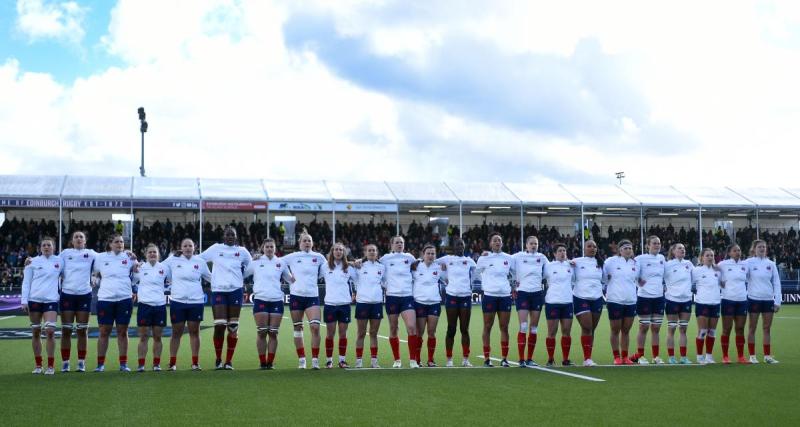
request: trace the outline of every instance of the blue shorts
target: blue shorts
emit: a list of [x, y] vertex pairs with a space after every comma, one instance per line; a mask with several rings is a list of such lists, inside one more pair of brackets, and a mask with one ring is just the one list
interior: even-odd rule
[[636, 304], [621, 304], [608, 302], [607, 307], [609, 320], [619, 320], [625, 318], [631, 318], [636, 316]]
[[691, 313], [692, 304], [692, 300], [684, 302], [678, 302], [666, 300], [665, 310], [667, 315], [676, 315], [684, 313]]
[[409, 310], [415, 310], [413, 296], [388, 296], [388, 294], [385, 298], [385, 306], [387, 315], [396, 315]]
[[531, 292], [521, 291], [517, 291], [516, 300], [516, 307], [517, 311], [522, 310], [537, 311], [541, 311], [542, 307], [544, 304], [544, 292], [542, 291]]
[[319, 301], [319, 297], [306, 297], [294, 295], [290, 294], [289, 298], [290, 310], [293, 311], [304, 311], [309, 308], [320, 305]]
[[602, 297], [593, 300], [589, 299], [584, 299], [576, 297], [573, 297], [573, 309], [576, 316], [584, 313], [589, 312], [596, 314], [601, 314], [603, 309], [604, 301]]
[[356, 303], [356, 319], [383, 319], [383, 308], [381, 303]]
[[324, 305], [323, 320], [326, 323], [338, 322], [343, 323], [350, 323], [351, 319], [351, 308], [349, 304], [339, 305], [328, 305]]
[[282, 315], [284, 312], [284, 304], [282, 300], [278, 301], [265, 301], [257, 299], [253, 299], [253, 314], [259, 313], [280, 314]]
[[61, 311], [80, 311], [89, 312], [92, 299], [92, 292], [82, 295], [75, 295], [62, 293], [60, 297], [60, 307]]
[[434, 316], [439, 317], [441, 312], [441, 303], [428, 304], [424, 304], [415, 302], [415, 309], [417, 318], [425, 318], [429, 316]]
[[175, 324], [176, 323], [180, 324], [186, 321], [200, 322], [203, 320], [204, 310], [204, 305], [201, 303], [190, 304], [171, 301], [170, 306], [170, 313], [171, 323]]
[[563, 319], [571, 319], [573, 316], [573, 303], [553, 304], [549, 304], [545, 303], [545, 313], [546, 319], [550, 320]]
[[637, 305], [637, 313], [641, 316], [650, 316], [652, 315], [663, 316], [665, 309], [665, 298], [663, 297], [647, 298], [649, 297], [638, 297], [636, 307]]
[[212, 292], [211, 299], [212, 297], [212, 305], [238, 306], [241, 307], [243, 302], [243, 290], [241, 288], [236, 290], [227, 292]]
[[472, 305], [472, 297], [470, 296], [459, 297], [457, 296], [445, 295], [445, 309], [470, 309]]
[[51, 312], [58, 312], [58, 308], [59, 302], [39, 302], [29, 301], [28, 306], [29, 312], [36, 312], [40, 313]]
[[749, 312], [752, 313], [774, 313], [774, 302], [771, 300], [756, 300], [748, 298]]
[[97, 317], [99, 325], [112, 325], [116, 323], [118, 325], [128, 325], [130, 321], [133, 306], [131, 297], [120, 301], [109, 301], [97, 300]]
[[720, 304], [705, 304], [695, 303], [695, 315], [699, 317], [720, 318]]
[[503, 297], [499, 297], [489, 296], [484, 294], [482, 297], [482, 309], [483, 313], [510, 312], [512, 304], [512, 298], [509, 296]]
[[160, 326], [162, 327], [166, 325], [166, 305], [153, 306], [141, 303], [137, 303], [137, 325], [141, 327], [154, 326]]
[[735, 301], [724, 299], [722, 299], [721, 304], [721, 311], [723, 316], [745, 316], [748, 312], [748, 301]]

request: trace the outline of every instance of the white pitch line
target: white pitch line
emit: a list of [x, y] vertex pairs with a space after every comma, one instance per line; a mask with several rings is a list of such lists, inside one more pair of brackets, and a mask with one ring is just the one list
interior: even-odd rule
[[[534, 369], [546, 372], [562, 375], [585, 380], [595, 382], [606, 382], [602, 379], [588, 376], [576, 374], [559, 370], [537, 366], [535, 367], [527, 367], [527, 369]], [[508, 361], [509, 364], [519, 366], [518, 362]], [[491, 357], [490, 356], [490, 360], [501, 361], [502, 359]], [[475, 357], [483, 359], [482, 355], [475, 356]]]
[[470, 369], [478, 371], [475, 367], [465, 367], [461, 366], [447, 367], [443, 366], [431, 367], [425, 367], [421, 366], [420, 368], [412, 368], [408, 367], [396, 368], [352, 368], [354, 367], [344, 369], [349, 372], [368, 371], [393, 371], [410, 370], [423, 371], [435, 369], [445, 369], [449, 370], [456, 369]]
[[695, 363], [689, 364], [669, 364], [665, 363], [660, 365], [656, 364], [642, 365], [624, 365], [602, 364], [598, 364], [594, 367], [603, 367], [603, 368], [607, 367], [612, 368], [624, 368], [639, 367], [643, 368], [658, 367], [680, 367], [701, 366], [705, 366], [700, 364]]
[[776, 319], [789, 319], [796, 320], [800, 319], [800, 317], [784, 316], [775, 316]]
[[[382, 338], [387, 340], [390, 339], [388, 336], [378, 335], [379, 338]], [[399, 339], [399, 342], [405, 343], [409, 343], [408, 342], [407, 340]], [[325, 327], [328, 326], [324, 323], [321, 323], [321, 326]], [[289, 317], [285, 316], [283, 316], [283, 319], [289, 319]], [[361, 369], [365, 369], [367, 368], [363, 368]], [[13, 317], [15, 316], [10, 316]]]
[[0, 321], [1, 320], [11, 319], [17, 316], [3, 316], [5, 317], [0, 317]]

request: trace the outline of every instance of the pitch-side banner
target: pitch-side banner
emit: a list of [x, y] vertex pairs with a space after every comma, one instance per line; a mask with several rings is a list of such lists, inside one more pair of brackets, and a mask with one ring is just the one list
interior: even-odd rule
[[59, 204], [58, 199], [38, 199], [0, 198], [0, 207], [9, 208], [58, 208]]
[[226, 201], [203, 201], [203, 210], [230, 211], [262, 211], [267, 209], [267, 202], [248, 202]]
[[[274, 202], [270, 204], [270, 210], [283, 211], [296, 211], [331, 212], [335, 204], [329, 203], [287, 202]], [[355, 203], [336, 203], [335, 208], [337, 212], [396, 212], [398, 208], [397, 204], [356, 203]]]

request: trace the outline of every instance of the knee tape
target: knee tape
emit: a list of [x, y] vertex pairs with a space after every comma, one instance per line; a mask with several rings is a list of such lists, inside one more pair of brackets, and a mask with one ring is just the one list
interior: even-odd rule
[[223, 319], [215, 319], [212, 323], [216, 326], [220, 325], [224, 326], [228, 324], [227, 320]]
[[232, 321], [228, 323], [227, 326], [228, 331], [232, 333], [236, 333], [237, 332], [239, 327], [239, 323], [236, 321]]
[[716, 330], [714, 329], [710, 329], [707, 331], [707, 335], [712, 338], [716, 336]]
[[257, 327], [257, 330], [258, 334], [262, 336], [267, 334], [269, 332], [270, 328], [268, 327]]
[[279, 332], [279, 328], [277, 327], [271, 327], [267, 329], [269, 334], [277, 336]]
[[37, 330], [41, 329], [42, 325], [40, 324], [35, 324], [31, 323], [30, 325], [33, 330]]
[[639, 321], [640, 325], [642, 325], [647, 326], [651, 324], [651, 322], [650, 318], [640, 318]]
[[703, 339], [705, 338], [708, 332], [708, 330], [706, 329], [700, 329], [698, 332], [698, 338]]
[[309, 323], [311, 325], [320, 325], [321, 323], [322, 322], [318, 319], [312, 319], [314, 320], [310, 320]]
[[663, 322], [663, 319], [661, 318], [654, 318], [656, 319], [652, 319], [651, 322], [652, 325], [661, 326]]
[[668, 321], [668, 328], [670, 329], [674, 329], [678, 327], [678, 322], [674, 321]]
[[298, 327], [302, 329], [303, 325], [303, 322], [301, 321], [297, 321], [299, 322], [294, 322], [293, 325], [294, 327]]
[[531, 326], [530, 329], [530, 333], [533, 334], [537, 334], [538, 328], [538, 326]]
[[65, 330], [69, 330], [71, 331], [75, 329], [75, 325], [73, 324], [62, 324], [61, 328]]
[[528, 323], [526, 322], [521, 322], [520, 325], [520, 331], [524, 333], [528, 330]]
[[687, 320], [679, 320], [678, 323], [681, 328], [685, 328], [688, 327], [689, 321]]
[[46, 321], [44, 324], [44, 328], [46, 329], [55, 330], [57, 326], [56, 322], [54, 322]]
[[301, 330], [297, 330], [293, 332], [293, 337], [296, 338], [303, 338], [303, 331]]

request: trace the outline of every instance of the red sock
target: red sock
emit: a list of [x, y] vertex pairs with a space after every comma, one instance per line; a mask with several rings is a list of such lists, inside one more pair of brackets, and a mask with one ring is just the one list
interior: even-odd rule
[[527, 352], [527, 359], [532, 361], [535, 348], [537, 341], [537, 333], [529, 333], [527, 337], [527, 343], [528, 347]]
[[428, 353], [428, 361], [431, 362], [433, 361], [433, 357], [435, 352], [436, 346], [437, 341], [435, 337], [429, 337], [427, 341]]
[[415, 335], [408, 335], [408, 342], [409, 358], [415, 360], [416, 360], [417, 356], [416, 355], [416, 350], [417, 336]]
[[469, 345], [462, 344], [462, 354], [464, 358], [468, 358], [470, 354], [470, 349]]
[[347, 349], [347, 345], [348, 341], [347, 338], [340, 338], [338, 343], [339, 351], [339, 355], [342, 356], [346, 355]]
[[97, 364], [100, 365], [104, 365], [105, 363], [105, 357], [98, 356], [97, 359]]
[[624, 359], [628, 358], [628, 350], [626, 349], [621, 351], [621, 357]]
[[585, 360], [591, 359], [593, 346], [593, 337], [589, 335], [583, 336], [582, 334], [581, 339], [581, 343], [583, 351], [584, 359]]
[[53, 368], [54, 364], [54, 357], [48, 357], [47, 360], [47, 364], [48, 368]]
[[637, 347], [637, 352], [635, 356], [636, 358], [643, 357], [644, 355], [644, 347]]
[[744, 351], [745, 337], [742, 335], [737, 335], [735, 338], [735, 343], [738, 357], [744, 357]]
[[222, 348], [223, 350], [224, 337], [214, 337], [213, 339], [213, 343], [215, 351], [216, 358], [217, 360], [221, 360]]
[[506, 359], [509, 351], [509, 342], [507, 341], [501, 341], [501, 350], [502, 358], [505, 359]]
[[571, 336], [563, 336], [562, 334], [560, 345], [561, 343], [562, 354], [563, 360], [569, 360], [569, 355], [571, 347]]
[[652, 353], [654, 358], [658, 357], [660, 353], [660, 346], [658, 345], [651, 345]]
[[729, 353], [729, 338], [731, 338], [727, 335], [722, 335], [721, 338], [721, 344], [722, 352], [724, 357], [728, 357]]
[[713, 336], [707, 335], [705, 340], [706, 352], [708, 354], [713, 354], [713, 348], [715, 341], [715, 337]]
[[313, 347], [312, 345], [312, 358], [318, 358], [320, 349], [318, 348], [320, 347]]
[[145, 364], [145, 358], [138, 358], [138, 366], [144, 366]]
[[199, 356], [191, 356], [192, 364], [193, 365], [199, 365]]
[[85, 360], [86, 356], [86, 350], [78, 350], [78, 359], [81, 360]]
[[485, 360], [489, 360], [490, 356], [490, 346], [483, 346], [483, 350], [484, 358]]
[[298, 358], [305, 358], [305, 352], [304, 347], [298, 347], [300, 348], [296, 348], [296, 351]]
[[271, 352], [268, 352], [267, 359], [267, 363], [273, 363], [275, 357], [275, 353]]
[[524, 360], [525, 352], [526, 340], [526, 336], [525, 332], [518, 332], [517, 337], [518, 352], [519, 356], [519, 360]]
[[356, 347], [356, 357], [357, 359], [361, 359], [363, 356], [363, 347]]
[[261, 363], [262, 365], [267, 363], [266, 354], [261, 353], [261, 354], [257, 355], [259, 356], [260, 365]]
[[687, 346], [680, 346], [680, 353], [681, 357], [686, 357], [687, 355]]
[[696, 338], [696, 349], [697, 355], [703, 355], [704, 353], [704, 342], [705, 344], [704, 338]]
[[395, 360], [400, 360], [399, 339], [399, 337], [390, 337], [389, 340], [390, 345], [394, 359]]
[[446, 358], [448, 359], [452, 359], [453, 348], [446, 348]]
[[161, 361], [160, 357], [154, 357], [153, 360], [153, 366], [160, 365], [160, 361]]
[[327, 338], [326, 336], [325, 341], [325, 349], [326, 357], [331, 358], [333, 354], [333, 338]]
[[70, 348], [61, 348], [60, 353], [61, 351], [61, 355], [62, 361], [68, 361], [70, 358]]
[[238, 340], [238, 336], [233, 336], [229, 334], [227, 337], [227, 346], [226, 359], [226, 363], [231, 363], [235, 350]]
[[35, 366], [37, 367], [41, 367], [42, 365], [42, 357], [40, 356], [35, 356]]
[[554, 337], [546, 337], [546, 347], [548, 356], [548, 360], [552, 360], [554, 359], [554, 355], [556, 343], [556, 341]]
[[120, 365], [125, 364], [127, 364], [127, 356], [125, 355], [120, 355], [118, 359], [119, 359], [119, 363]]
[[176, 356], [170, 356], [169, 361], [169, 365], [171, 366], [175, 366], [176, 364]]
[[620, 354], [619, 350], [612, 350], [613, 355], [614, 359], [616, 359], [620, 358]]
[[748, 351], [750, 356], [751, 356], [755, 355], [755, 342], [748, 342]]
[[771, 354], [771, 345], [767, 344], [763, 344], [763, 349], [765, 357], [766, 356], [770, 356]]
[[376, 344], [375, 346], [371, 346], [370, 349], [371, 357], [373, 358], [377, 358], [378, 356], [378, 348]]
[[670, 357], [674, 357], [674, 347], [668, 347], [667, 349], [669, 358]]
[[423, 343], [423, 338], [419, 336], [416, 336], [415, 353], [415, 358], [418, 363], [421, 363], [421, 351]]

